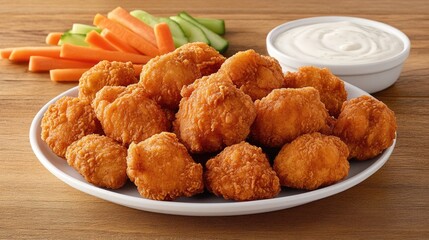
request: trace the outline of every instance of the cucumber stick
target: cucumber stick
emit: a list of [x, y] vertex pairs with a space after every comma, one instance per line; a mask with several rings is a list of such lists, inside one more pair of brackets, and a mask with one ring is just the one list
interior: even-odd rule
[[224, 20], [220, 19], [208, 18], [202, 18], [194, 17], [195, 20], [206, 27], [207, 28], [219, 35], [224, 35], [225, 33], [225, 24]]
[[178, 38], [173, 36], [173, 41], [176, 48], [177, 48], [189, 42], [187, 37], [181, 38], [180, 37]]
[[158, 19], [161, 23], [162, 22], [166, 23], [169, 27], [172, 34], [175, 45], [176, 48], [188, 43], [188, 40], [186, 36], [181, 28], [179, 24], [169, 18], [166, 18], [162, 17]]
[[172, 34], [174, 43], [176, 48], [188, 43], [188, 40], [183, 31], [178, 24], [174, 21], [168, 18], [157, 18], [150, 14], [142, 10], [135, 10], [130, 12], [131, 15], [135, 17], [152, 27], [161, 22], [163, 22], [167, 23], [169, 27]]
[[142, 10], [132, 10], [130, 14], [152, 27], [161, 22], [167, 23], [171, 31], [176, 48], [181, 46], [189, 42], [204, 42], [210, 45], [220, 52], [226, 52], [229, 42], [220, 36], [225, 33], [225, 25], [224, 20], [208, 18], [194, 18], [185, 12], [181, 12], [178, 16], [173, 16], [169, 18], [158, 18]]
[[168, 18], [166, 18], [162, 17], [158, 19], [160, 23], [161, 22], [167, 23], [170, 29], [172, 34], [177, 37], [186, 37], [183, 31], [179, 25], [174, 21]]
[[59, 41], [58, 45], [62, 45], [65, 43], [67, 43], [80, 46], [89, 46], [89, 45], [85, 40], [86, 35], [84, 34], [79, 34], [73, 33], [69, 31], [70, 32], [67, 32], [63, 33]]
[[225, 52], [227, 49], [229, 44], [227, 40], [223, 38], [219, 35], [204, 26], [197, 21], [191, 16], [185, 12], [181, 12], [179, 15], [181, 18], [193, 24], [202, 30], [208, 39], [210, 43], [211, 46], [220, 52]]
[[99, 34], [101, 31], [101, 29], [94, 26], [83, 24], [78, 23], [74, 23], [72, 26], [72, 28], [69, 32], [69, 33], [76, 34], [86, 34], [91, 31], [94, 30], [98, 32]]
[[204, 42], [208, 44], [210, 44], [210, 42], [201, 28], [198, 27], [194, 24], [190, 22], [179, 16], [171, 16], [170, 19], [171, 19], [179, 24], [189, 41], [190, 42]]
[[131, 15], [139, 19], [148, 25], [152, 27], [159, 23], [158, 19], [152, 15], [142, 10], [134, 10], [130, 12], [130, 16]]

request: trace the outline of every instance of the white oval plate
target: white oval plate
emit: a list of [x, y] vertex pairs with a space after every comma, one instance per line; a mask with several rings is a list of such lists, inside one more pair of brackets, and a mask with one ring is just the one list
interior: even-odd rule
[[[347, 178], [333, 185], [311, 191], [303, 191], [286, 188], [283, 188], [280, 194], [275, 198], [270, 199], [240, 202], [227, 201], [208, 193], [201, 194], [190, 198], [180, 198], [174, 201], [159, 201], [147, 199], [140, 196], [135, 186], [130, 182], [125, 186], [118, 190], [110, 190], [97, 187], [85, 181], [74, 169], [69, 166], [65, 160], [55, 155], [41, 139], [41, 130], [40, 126], [43, 115], [49, 106], [63, 96], [77, 96], [78, 88], [74, 87], [56, 97], [43, 106], [32, 121], [29, 134], [31, 146], [35, 154], [39, 160], [52, 174], [72, 187], [91, 195], [114, 203], [136, 209], [167, 214], [197, 216], [218, 216], [241, 215], [267, 212], [294, 207], [327, 197], [338, 193], [348, 189], [358, 184], [366, 179], [373, 174], [384, 165], [390, 156], [394, 148], [396, 141], [380, 155], [373, 159], [361, 162], [351, 161], [349, 174]], [[366, 92], [352, 85], [345, 83], [349, 98], [354, 98], [363, 95], [369, 95]]]

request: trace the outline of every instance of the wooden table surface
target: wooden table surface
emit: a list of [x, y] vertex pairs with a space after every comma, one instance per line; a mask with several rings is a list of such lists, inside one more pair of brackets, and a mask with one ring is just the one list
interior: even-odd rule
[[190, 217], [159, 214], [136, 210], [111, 203], [83, 193], [67, 185], [55, 177], [42, 166], [32, 151], [29, 142], [29, 127], [34, 116], [45, 103], [60, 93], [75, 86], [76, 83], [55, 83], [50, 81], [48, 74], [28, 73], [26, 64], [12, 64], [5, 60], [0, 62], [0, 239], [32, 238], [45, 239], [175, 238], [217, 238], [252, 239], [256, 238], [345, 239], [429, 239], [429, 131], [427, 126], [429, 113], [429, 2], [425, 0], [412, 0], [292, 1], [198, 1], [184, 0], [173, 4], [166, 1], [77, 1], [21, 1], [2, 1], [0, 9], [0, 48], [43, 45], [46, 33], [67, 30], [73, 22], [92, 23], [93, 16], [97, 13], [105, 14], [117, 6], [121, 6], [129, 10], [142, 9], [159, 16], [169, 16], [185, 10], [196, 16], [225, 18], [227, 27], [226, 37], [230, 42], [229, 56], [240, 50], [252, 48], [261, 53], [266, 54], [265, 38], [270, 29], [284, 22], [305, 17], [328, 15], [340, 15], [362, 17], [384, 22], [400, 29], [411, 38], [412, 50], [399, 79], [395, 85], [374, 95], [395, 111], [399, 128], [396, 148], [387, 163], [376, 173], [360, 184], [339, 194], [311, 203], [290, 209], [254, 215], [227, 217]]

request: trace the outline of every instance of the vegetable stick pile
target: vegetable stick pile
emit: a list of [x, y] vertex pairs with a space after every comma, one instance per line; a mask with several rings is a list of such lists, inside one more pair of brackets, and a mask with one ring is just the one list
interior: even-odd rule
[[195, 18], [184, 12], [169, 18], [157, 18], [142, 10], [127, 11], [121, 7], [117, 7], [106, 15], [96, 14], [93, 20], [93, 26], [75, 23], [71, 29], [65, 32], [52, 32], [47, 35], [45, 41], [49, 46], [19, 47], [0, 49], [0, 57], [17, 63], [28, 62], [28, 71], [33, 72], [50, 72], [51, 81], [61, 82], [66, 81], [78, 81], [81, 75], [90, 68], [102, 60], [127, 62], [133, 62], [136, 75], [140, 74], [143, 64], [147, 63], [152, 58], [172, 51], [184, 44], [197, 41], [209, 43], [220, 52], [226, 51], [229, 42], [220, 36], [225, 33], [224, 21], [219, 19], [201, 18]]

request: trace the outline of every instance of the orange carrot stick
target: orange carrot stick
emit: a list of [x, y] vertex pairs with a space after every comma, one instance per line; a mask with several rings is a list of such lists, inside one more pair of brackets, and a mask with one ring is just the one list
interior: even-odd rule
[[102, 38], [103, 37], [110, 43], [118, 49], [123, 52], [127, 52], [131, 53], [140, 54], [140, 52], [139, 52], [132, 47], [128, 45], [129, 44], [125, 41], [124, 41], [116, 36], [110, 31], [107, 29], [103, 29], [101, 33]]
[[31, 55], [32, 56], [42, 56], [59, 58], [60, 56], [60, 52], [61, 48], [59, 47], [21, 47], [19, 48], [15, 48], [12, 52], [9, 57], [9, 60], [14, 61], [29, 61]]
[[29, 65], [28, 67], [29, 71], [34, 72], [39, 72], [48, 71], [54, 69], [78, 68], [89, 68], [95, 65], [95, 63], [86, 62], [74, 60], [47, 57], [39, 56], [31, 56], [29, 61]]
[[63, 33], [61, 32], [52, 32], [48, 34], [45, 41], [46, 41], [46, 44], [53, 45], [58, 45], [58, 43]]
[[70, 44], [65, 44], [61, 46], [61, 52], [60, 56], [63, 58], [73, 59], [76, 60], [85, 61], [98, 62], [102, 60], [115, 61], [119, 61], [124, 62], [131, 61], [132, 63], [143, 64], [148, 62], [152, 58], [148, 56], [129, 53], [105, 50], [88, 47], [72, 45]]
[[110, 42], [100, 35], [97, 31], [94, 30], [86, 34], [86, 36], [85, 40], [90, 46], [95, 47], [106, 50], [114, 51], [118, 51], [119, 50], [110, 43]]
[[175, 47], [172, 35], [169, 26], [165, 23], [160, 23], [155, 25], [154, 30], [154, 31], [156, 38], [158, 48], [161, 54], [164, 54], [175, 50]]
[[76, 68], [72, 69], [56, 69], [50, 70], [50, 78], [52, 81], [61, 82], [79, 81], [79, 80], [83, 73], [87, 71], [89, 69], [87, 68]]
[[108, 13], [108, 18], [113, 20], [121, 24], [129, 29], [138, 35], [142, 37], [148, 41], [153, 45], [156, 46], [157, 42], [155, 36], [154, 31], [151, 27], [140, 20], [136, 18], [129, 14], [129, 12], [124, 9], [120, 7], [117, 7], [117, 8]]
[[6, 48], [4, 49], [0, 49], [0, 54], [2, 59], [9, 59], [9, 58], [11, 54], [14, 49], [15, 48]]
[[144, 54], [153, 57], [159, 55], [158, 49], [145, 39], [116, 22], [105, 17], [98, 13], [94, 18], [94, 24], [100, 28], [104, 29], [106, 28], [110, 30], [114, 34], [118, 37], [122, 39], [126, 39], [130, 46], [134, 47], [135, 49]]
[[[50, 79], [53, 81], [59, 82], [72, 81], [79, 81], [80, 78], [82, 74], [86, 72], [90, 68], [75, 68], [71, 69], [54, 69], [50, 70]], [[142, 70], [142, 65], [133, 65], [136, 77], [137, 76], [139, 76]]]

